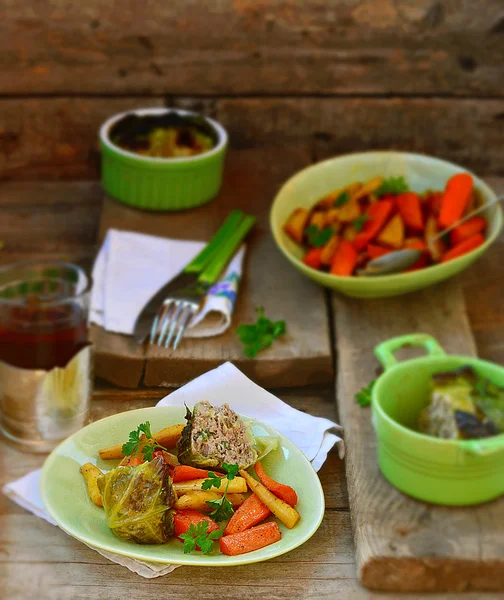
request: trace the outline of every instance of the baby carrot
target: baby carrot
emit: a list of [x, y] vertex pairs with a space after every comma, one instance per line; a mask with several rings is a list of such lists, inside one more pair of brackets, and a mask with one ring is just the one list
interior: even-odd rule
[[221, 537], [220, 542], [220, 549], [221, 553], [232, 556], [247, 553], [262, 548], [278, 541], [281, 539], [281, 532], [276, 522], [269, 522], [238, 533]]
[[358, 257], [357, 252], [352, 243], [346, 240], [342, 240], [337, 249], [332, 260], [330, 273], [334, 275], [347, 276], [351, 275], [355, 267]]
[[254, 494], [252, 493], [236, 511], [228, 523], [224, 531], [224, 535], [228, 535], [238, 533], [246, 530], [260, 523], [272, 513], [261, 500]]
[[407, 192], [397, 196], [396, 202], [400, 213], [406, 225], [411, 228], [417, 230], [424, 230], [424, 221], [418, 194], [411, 192]]
[[485, 230], [486, 224], [486, 220], [482, 217], [474, 217], [458, 226], [452, 231], [450, 235], [450, 239], [452, 246], [454, 246], [478, 233], [480, 233]]
[[298, 498], [294, 489], [290, 486], [277, 482], [266, 474], [260, 462], [257, 462], [254, 467], [256, 473], [261, 483], [278, 497], [286, 502], [293, 507], [297, 504]]
[[485, 240], [481, 234], [476, 234], [453, 247], [444, 254], [440, 262], [446, 262], [453, 259], [457, 258], [473, 250], [483, 244]]
[[303, 262], [307, 265], [315, 269], [319, 269], [322, 264], [322, 256], [323, 247], [319, 248], [314, 248], [310, 249], [304, 257]]
[[442, 199], [440, 213], [438, 221], [438, 225], [442, 228], [447, 228], [453, 224], [462, 217], [467, 207], [473, 188], [473, 178], [467, 173], [458, 173], [450, 178], [447, 183], [445, 189]]
[[392, 249], [385, 248], [378, 245], [372, 244], [371, 243], [367, 245], [367, 252], [370, 258], [371, 259], [375, 259], [380, 257], [393, 251]]
[[357, 251], [362, 251], [367, 245], [379, 232], [385, 223], [393, 207], [392, 201], [386, 200], [380, 200], [370, 206], [367, 212], [367, 220], [364, 224], [361, 232], [357, 234], [354, 244]]

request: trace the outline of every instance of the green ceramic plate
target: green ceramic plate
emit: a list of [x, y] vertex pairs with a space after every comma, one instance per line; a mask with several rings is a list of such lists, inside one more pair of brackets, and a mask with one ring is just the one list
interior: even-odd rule
[[217, 545], [213, 555], [204, 555], [200, 552], [184, 555], [181, 542], [175, 539], [164, 545], [138, 545], [118, 538], [106, 527], [103, 510], [90, 502], [84, 481], [79, 472], [79, 466], [89, 461], [106, 471], [119, 462], [103, 461], [96, 455], [100, 448], [125, 441], [130, 431], [135, 429], [141, 423], [149, 419], [153, 431], [184, 421], [185, 407], [155, 407], [121, 413], [98, 421], [84, 428], [69, 438], [53, 451], [44, 464], [41, 477], [41, 493], [43, 502], [50, 515], [64, 531], [85, 543], [100, 549], [145, 561], [183, 565], [214, 566], [227, 566], [253, 563], [270, 559], [290, 551], [304, 543], [316, 532], [323, 518], [325, 504], [321, 484], [310, 463], [298, 448], [286, 438], [265, 425], [255, 422], [253, 428], [256, 435], [277, 435], [280, 439], [280, 447], [264, 459], [264, 467], [271, 476], [294, 487], [298, 493], [299, 501], [297, 508], [302, 518], [291, 531], [281, 524], [282, 540], [265, 548], [236, 557], [225, 556], [218, 552]]

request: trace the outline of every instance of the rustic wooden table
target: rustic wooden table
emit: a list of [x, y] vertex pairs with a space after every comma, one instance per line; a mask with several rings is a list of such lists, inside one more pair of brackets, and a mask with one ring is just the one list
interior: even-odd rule
[[[154, 595], [180, 599], [192, 597], [212, 599], [216, 597], [234, 599], [264, 596], [274, 599], [397, 598], [398, 594], [377, 594], [361, 587], [357, 580], [344, 464], [333, 450], [320, 472], [326, 499], [326, 516], [317, 534], [304, 545], [291, 553], [268, 562], [231, 569], [180, 568], [167, 576], [151, 580], [142, 579], [125, 568], [110, 562], [63, 532], [19, 508], [0, 495], [0, 596], [10, 600], [33, 598], [58, 600], [83, 599], [150, 598]], [[69, 259], [89, 266], [94, 254], [102, 196], [96, 182], [73, 182], [33, 183], [11, 182], [0, 187], [0, 239], [6, 244], [0, 255], [0, 262], [5, 263], [30, 256]], [[502, 239], [490, 256], [459, 278], [464, 287], [468, 313], [480, 356], [504, 364], [504, 317], [502, 309], [503, 292], [500, 283], [487, 279], [481, 265], [495, 264], [503, 250]], [[92, 402], [92, 418], [96, 419], [125, 410], [153, 405], [169, 391], [150, 388], [131, 390], [119, 389], [97, 380]], [[333, 384], [274, 390], [278, 396], [295, 407], [315, 415], [338, 420]], [[22, 453], [0, 441], [0, 486], [42, 465], [44, 457]], [[503, 597], [498, 594], [466, 593], [452, 596], [468, 600]], [[488, 178], [496, 189], [504, 190], [504, 179]], [[332, 329], [332, 314], [327, 315], [327, 327]], [[429, 598], [449, 597], [438, 595]]]

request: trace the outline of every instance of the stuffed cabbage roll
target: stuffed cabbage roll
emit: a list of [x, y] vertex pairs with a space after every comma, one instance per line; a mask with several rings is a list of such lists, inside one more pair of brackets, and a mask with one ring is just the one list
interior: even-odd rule
[[419, 429], [424, 433], [437, 437], [447, 439], [471, 439], [488, 437], [504, 431], [504, 390], [486, 380], [480, 378], [471, 366], [466, 366], [453, 371], [435, 374], [432, 378], [432, 386], [429, 404], [422, 412], [419, 419]]
[[254, 447], [255, 440], [250, 430], [235, 412], [226, 403], [219, 407], [215, 407], [204, 401], [196, 404], [192, 412], [187, 408], [186, 418], [187, 424], [177, 445], [179, 463], [202, 468], [220, 468], [224, 462], [230, 464], [237, 464], [241, 468], [248, 468], [257, 461], [257, 453]]
[[137, 466], [119, 466], [98, 479], [98, 484], [102, 497], [108, 527], [119, 537], [134, 541], [139, 544], [161, 544], [166, 542], [172, 537], [174, 526], [173, 520], [174, 512], [172, 508], [177, 501], [169, 471], [169, 467], [161, 455], [148, 462], [143, 463]]

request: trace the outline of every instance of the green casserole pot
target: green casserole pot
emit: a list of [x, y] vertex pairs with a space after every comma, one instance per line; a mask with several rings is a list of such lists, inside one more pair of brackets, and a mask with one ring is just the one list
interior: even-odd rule
[[163, 158], [143, 156], [120, 148], [110, 140], [109, 133], [112, 127], [128, 114], [144, 115], [159, 115], [169, 112], [175, 112], [182, 116], [197, 115], [192, 112], [178, 109], [156, 108], [148, 108], [129, 111], [115, 115], [103, 124], [99, 133], [102, 156], [102, 184], [106, 192], [114, 198], [126, 204], [142, 209], [154, 211], [175, 211], [193, 208], [208, 202], [216, 196], [221, 186], [224, 162], [228, 141], [227, 131], [218, 123], [207, 117], [204, 118], [217, 134], [217, 143], [210, 151], [195, 156], [171, 158]]
[[[472, 505], [491, 500], [504, 494], [504, 434], [482, 439], [468, 440], [451, 440], [435, 438], [415, 431], [420, 413], [429, 401], [429, 384], [433, 374], [456, 369], [465, 365], [471, 365], [479, 375], [488, 379], [499, 386], [504, 386], [504, 367], [477, 358], [447, 355], [434, 338], [425, 334], [410, 334], [386, 341], [375, 348], [375, 354], [385, 370], [375, 384], [372, 394], [372, 418], [377, 437], [378, 459], [381, 472], [390, 483], [403, 492], [417, 499], [441, 505]], [[426, 356], [398, 363], [392, 352], [406, 346], [421, 346], [428, 352]]]

